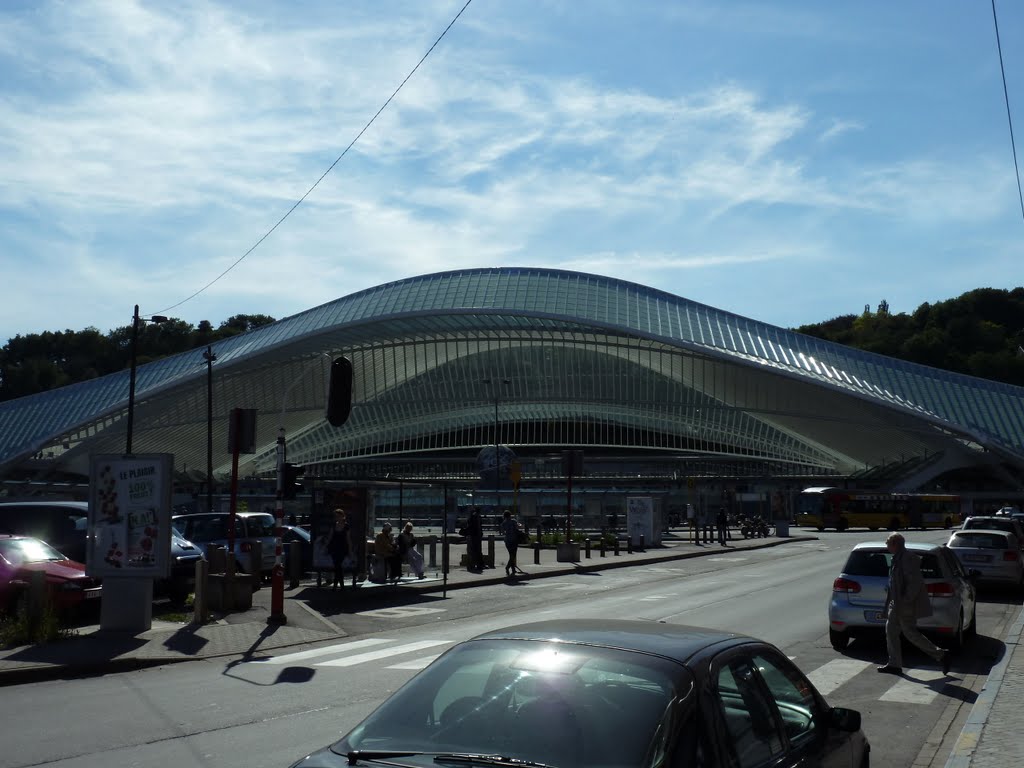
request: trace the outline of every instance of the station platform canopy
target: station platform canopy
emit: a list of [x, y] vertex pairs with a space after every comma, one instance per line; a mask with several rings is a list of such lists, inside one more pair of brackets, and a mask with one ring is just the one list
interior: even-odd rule
[[[424, 466], [448, 457], [471, 456], [497, 441], [524, 457], [582, 448], [588, 457], [617, 456], [643, 461], [756, 463], [796, 475], [849, 475], [900, 462], [920, 474], [985, 462], [1018, 479], [1024, 470], [1024, 388], [934, 369], [826, 342], [638, 284], [593, 274], [534, 268], [480, 268], [416, 276], [364, 290], [215, 344], [212, 374], [214, 474], [223, 478], [230, 468], [226, 434], [232, 408], [257, 410], [257, 450], [241, 456], [241, 475], [270, 475], [276, 468], [276, 441], [282, 428], [287, 440], [287, 459], [328, 476], [345, 464], [386, 461]], [[0, 404], [0, 477], [86, 477], [90, 454], [124, 452], [130, 374], [118, 373]], [[133, 436], [134, 452], [173, 452], [176, 471], [206, 474], [208, 369], [202, 348], [138, 367]], [[354, 365], [352, 411], [345, 425], [333, 428], [324, 418], [331, 360], [346, 356]]]

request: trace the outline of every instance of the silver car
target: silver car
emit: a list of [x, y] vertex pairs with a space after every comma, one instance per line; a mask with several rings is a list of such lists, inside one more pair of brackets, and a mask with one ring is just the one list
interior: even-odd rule
[[[835, 579], [829, 607], [829, 637], [833, 648], [840, 651], [845, 649], [853, 636], [884, 632], [889, 573], [892, 557], [884, 542], [860, 543], [853, 548], [839, 576]], [[907, 542], [906, 549], [921, 559], [921, 569], [932, 607], [932, 616], [918, 620], [920, 630], [938, 637], [939, 644], [952, 650], [958, 650], [969, 636], [976, 632], [976, 591], [973, 578], [953, 553], [945, 545]]]
[[[234, 534], [234, 550], [237, 564], [240, 570], [253, 574], [259, 573], [266, 574], [271, 572], [275, 563], [276, 537], [276, 522], [273, 514], [258, 512], [237, 512]], [[206, 556], [209, 545], [228, 546], [230, 513], [212, 512], [179, 515], [172, 517], [172, 524], [180, 534], [199, 547]], [[260, 562], [255, 562], [256, 544], [259, 542]]]
[[1008, 586], [1019, 591], [1024, 591], [1024, 561], [1022, 563], [1021, 544], [1013, 533], [1000, 530], [968, 529], [953, 532], [947, 545], [964, 566], [978, 572], [980, 582], [997, 585]]

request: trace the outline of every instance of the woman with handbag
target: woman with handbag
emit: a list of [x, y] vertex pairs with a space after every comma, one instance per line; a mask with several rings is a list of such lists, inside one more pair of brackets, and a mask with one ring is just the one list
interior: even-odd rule
[[332, 589], [344, 588], [344, 562], [352, 550], [351, 546], [350, 529], [346, 514], [342, 508], [334, 509], [334, 524], [330, 532], [327, 544], [327, 548], [333, 562], [334, 570]]

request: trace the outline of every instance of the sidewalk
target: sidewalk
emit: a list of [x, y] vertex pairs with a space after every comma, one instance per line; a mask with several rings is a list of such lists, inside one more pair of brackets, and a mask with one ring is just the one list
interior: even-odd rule
[[[441, 594], [447, 591], [506, 582], [503, 568], [505, 549], [499, 537], [495, 538], [495, 568], [472, 574], [459, 564], [466, 549], [464, 544], [451, 544], [449, 553], [450, 571], [445, 579], [441, 571], [441, 546], [437, 545], [435, 567], [429, 564], [429, 551], [425, 551], [425, 579], [404, 576], [399, 584], [348, 583], [344, 592], [333, 593], [326, 587], [318, 588], [315, 576], [302, 581], [297, 589], [284, 589], [285, 624], [269, 624], [271, 587], [266, 584], [254, 593], [251, 610], [216, 616], [207, 624], [180, 624], [153, 620], [150, 630], [136, 634], [101, 630], [98, 626], [80, 627], [71, 637], [36, 646], [26, 646], [0, 651], [0, 687], [41, 680], [72, 678], [222, 656], [256, 657], [277, 649], [339, 639], [346, 633], [332, 621], [330, 612], [320, 613], [309, 604], [338, 606], [356, 601], [380, 601], [418, 593]], [[596, 547], [592, 547], [589, 559], [581, 547], [579, 563], [557, 563], [555, 550], [520, 547], [518, 561], [530, 580], [591, 571], [625, 567], [783, 545], [790, 542], [814, 540], [813, 536], [759, 539], [733, 538], [726, 549], [715, 543], [697, 544], [669, 533], [660, 545], [628, 553], [624, 544], [617, 556], [609, 549], [603, 558]]]

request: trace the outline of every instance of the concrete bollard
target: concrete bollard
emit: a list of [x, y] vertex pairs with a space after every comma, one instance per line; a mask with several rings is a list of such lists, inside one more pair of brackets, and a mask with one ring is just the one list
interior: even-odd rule
[[591, 557], [591, 541], [589, 537], [585, 538], [585, 558], [590, 559]]
[[198, 560], [195, 566], [195, 579], [193, 609], [193, 623], [204, 624], [209, 620], [209, 607], [208, 602], [209, 588], [208, 577], [210, 564], [204, 560]]
[[303, 565], [300, 544], [297, 542], [291, 542], [287, 544], [287, 560], [289, 567], [289, 589], [295, 589], [299, 587], [303, 570]]
[[632, 536], [628, 536], [626, 542], [627, 540], [627, 554], [633, 554], [633, 541]]
[[603, 535], [599, 543], [599, 547], [600, 557], [604, 558], [606, 555], [606, 541]]
[[534, 564], [539, 566], [540, 562], [540, 553], [541, 545], [538, 539], [534, 544]]
[[614, 538], [614, 555], [619, 557], [620, 553], [620, 549], [621, 543], [618, 537]]
[[209, 567], [208, 572], [214, 574], [222, 574], [226, 572], [226, 551], [224, 547], [217, 545], [210, 545], [207, 550], [207, 558]]
[[253, 541], [249, 554], [247, 572], [253, 576], [253, 591], [257, 590], [261, 587], [262, 577], [262, 542], [258, 541]]
[[645, 551], [645, 538], [644, 534], [640, 534], [638, 548], [638, 550], [642, 552]]

